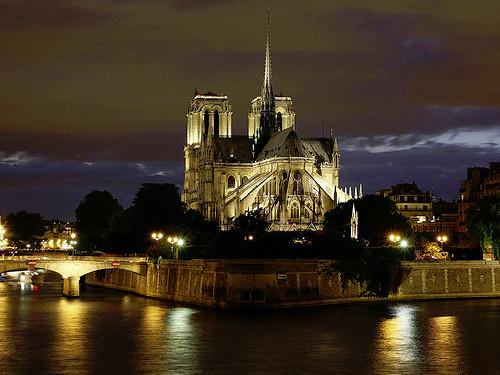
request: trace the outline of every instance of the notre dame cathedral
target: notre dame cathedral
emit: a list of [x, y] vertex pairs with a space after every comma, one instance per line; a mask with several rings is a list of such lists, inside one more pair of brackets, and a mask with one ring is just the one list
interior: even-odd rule
[[296, 116], [291, 96], [274, 96], [272, 80], [270, 34], [270, 23], [268, 17], [264, 77], [260, 95], [251, 101], [248, 117], [248, 135], [232, 135], [232, 110], [228, 97], [211, 92], [203, 94], [196, 93], [189, 106], [187, 117], [187, 143], [184, 149], [185, 175], [182, 197], [188, 209], [197, 209], [209, 220], [217, 222], [224, 229], [229, 227], [234, 219], [245, 212], [261, 209], [271, 224], [271, 230], [320, 230], [324, 212], [333, 209], [337, 203], [348, 201], [352, 195], [361, 196], [361, 190], [341, 189], [339, 184], [340, 156], [336, 138], [300, 138], [295, 131]]

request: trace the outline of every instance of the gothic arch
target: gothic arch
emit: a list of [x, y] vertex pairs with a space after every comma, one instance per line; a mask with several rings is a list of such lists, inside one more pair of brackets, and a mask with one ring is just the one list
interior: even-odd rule
[[276, 123], [278, 130], [281, 131], [282, 129], [282, 114], [281, 112], [277, 112]]
[[214, 112], [214, 136], [217, 137], [219, 136], [220, 123], [220, 119], [219, 112], [220, 111], [216, 110]]
[[227, 178], [227, 187], [230, 191], [231, 190], [236, 188], [236, 180], [234, 176], [233, 175], [229, 175]]
[[203, 119], [204, 125], [204, 130], [203, 134], [205, 138], [207, 137], [209, 130], [210, 118], [209, 111], [207, 110], [205, 110]]

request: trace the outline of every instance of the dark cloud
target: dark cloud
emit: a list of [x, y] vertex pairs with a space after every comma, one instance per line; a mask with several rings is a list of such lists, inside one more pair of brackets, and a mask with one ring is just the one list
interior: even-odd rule
[[473, 166], [485, 166], [500, 154], [498, 149], [484, 149], [464, 148], [456, 146], [443, 146], [434, 148], [415, 148], [407, 150], [389, 152], [371, 153], [364, 151], [343, 151], [342, 156], [342, 167], [341, 184], [345, 186], [353, 186], [362, 182], [367, 193], [371, 193], [398, 183], [416, 182], [421, 189], [431, 191], [435, 197], [451, 200], [457, 200], [461, 180], [465, 179], [467, 168]]
[[75, 1], [59, 0], [45, 0], [41, 1], [23, 0], [2, 0], [0, 3], [0, 29], [9, 30], [44, 29], [50, 29], [68, 27], [75, 27], [85, 25], [90, 25], [100, 23], [108, 19], [109, 15], [101, 11], [97, 11], [93, 8], [77, 5]]
[[162, 132], [157, 132], [102, 135], [93, 134], [89, 135], [53, 134], [13, 132], [0, 132], [0, 157], [3, 152], [15, 155], [20, 151], [28, 151], [32, 155], [42, 155], [52, 160], [66, 160], [89, 161], [109, 160], [113, 161], [162, 160], [182, 160], [182, 149], [184, 141], [184, 136], [177, 133], [172, 133], [167, 130]]
[[47, 218], [56, 217], [67, 219], [74, 219], [74, 210], [83, 197], [93, 190], [108, 190], [125, 206], [129, 205], [140, 184], [147, 182], [159, 183], [170, 182], [180, 186], [182, 182], [182, 162], [152, 161], [137, 161], [133, 162], [113, 161], [86, 162], [54, 160], [17, 153], [9, 155], [0, 155], [0, 200], [1, 204], [0, 215], [23, 209], [40, 212]]
[[214, 6], [217, 6], [225, 4], [230, 4], [235, 2], [235, 0], [171, 0], [169, 1], [175, 9], [183, 10], [187, 10], [201, 8], [206, 8]]
[[[33, 207], [49, 215], [69, 216], [81, 197], [93, 188], [109, 187], [126, 202], [143, 178], [174, 164], [175, 175], [155, 176], [159, 180], [182, 181], [182, 149], [185, 139], [185, 113], [195, 88], [228, 94], [233, 108], [233, 134], [245, 134], [249, 101], [259, 93], [263, 70], [266, 2], [165, 0], [0, 0], [0, 44], [3, 52], [0, 61], [0, 210]], [[365, 182], [369, 190], [410, 178], [450, 197], [467, 166], [497, 159], [500, 122], [500, 51], [496, 46], [500, 45], [500, 2], [487, 2], [478, 6], [467, 0], [380, 1], [320, 0], [313, 2], [276, 0], [272, 2], [273, 77], [276, 92], [292, 96], [297, 114], [297, 128], [300, 136], [317, 136], [331, 127], [340, 138], [344, 164], [341, 175], [346, 183]], [[441, 180], [433, 180], [441, 164], [447, 172]]]

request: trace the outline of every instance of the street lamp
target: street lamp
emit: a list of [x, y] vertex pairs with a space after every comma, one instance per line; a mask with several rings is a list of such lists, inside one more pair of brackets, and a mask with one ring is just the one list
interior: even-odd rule
[[167, 240], [171, 245], [172, 252], [174, 252], [174, 245], [175, 247], [175, 260], [178, 261], [179, 259], [179, 248], [183, 246], [184, 245], [184, 241], [182, 238], [174, 237], [168, 237]]
[[403, 260], [405, 259], [405, 250], [408, 246], [408, 241], [406, 240], [401, 240], [400, 244]]
[[151, 234], [151, 238], [157, 242], [163, 238], [164, 236], [162, 232], [154, 232]]
[[400, 235], [391, 233], [388, 237], [390, 242], [395, 243], [399, 242], [401, 241], [401, 237]]
[[443, 250], [443, 244], [448, 241], [448, 237], [445, 235], [441, 235], [437, 237], [437, 240], [440, 242], [441, 246], [441, 250]]

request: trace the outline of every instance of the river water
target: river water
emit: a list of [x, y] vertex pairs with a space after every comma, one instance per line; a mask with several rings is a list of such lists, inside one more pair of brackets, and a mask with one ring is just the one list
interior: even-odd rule
[[384, 303], [254, 312], [228, 312], [173, 306], [162, 302], [116, 292], [90, 288], [83, 290], [80, 299], [69, 300], [61, 297], [61, 283], [50, 283], [34, 286], [2, 282], [0, 286], [0, 374], [321, 374], [500, 374], [500, 300], [472, 300], [402, 303]]

